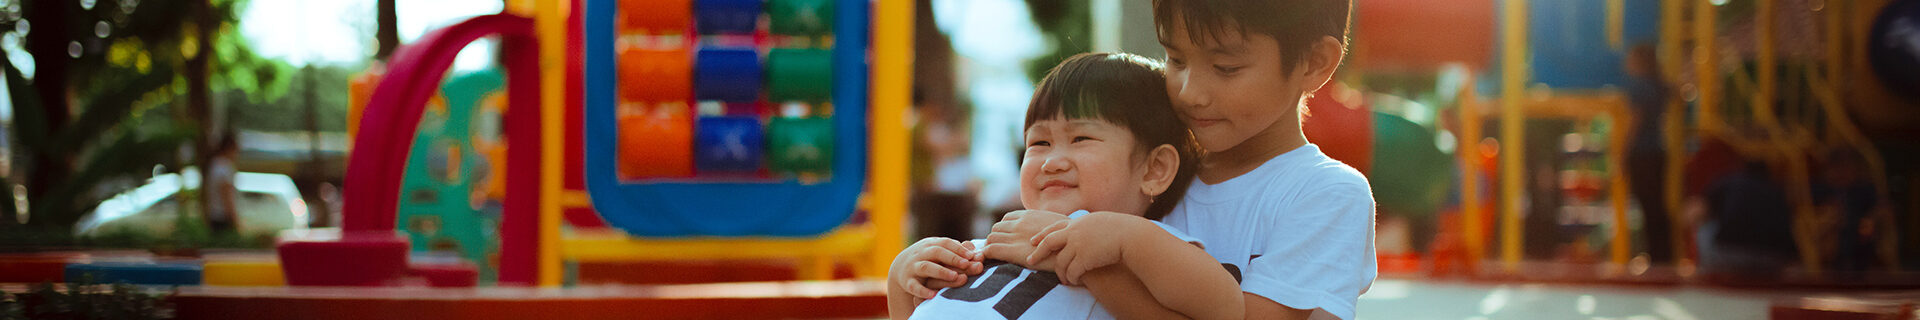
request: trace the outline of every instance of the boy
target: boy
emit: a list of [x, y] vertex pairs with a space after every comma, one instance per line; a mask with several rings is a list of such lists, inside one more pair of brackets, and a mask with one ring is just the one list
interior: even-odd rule
[[[1328, 157], [1304, 138], [1300, 124], [1304, 98], [1329, 81], [1345, 53], [1349, 0], [1155, 0], [1154, 12], [1159, 38], [1167, 52], [1167, 87], [1175, 109], [1204, 151], [1195, 184], [1163, 222], [1206, 242], [1206, 252], [1236, 275], [1244, 292], [1245, 317], [1259, 319], [1353, 319], [1356, 300], [1376, 276], [1373, 243], [1374, 204], [1367, 181], [1354, 169]], [[1145, 302], [1142, 297], [1102, 283], [1125, 283], [1155, 276], [1133, 265], [1121, 270], [1106, 267], [1129, 256], [1157, 256], [1161, 237], [1124, 237], [1109, 230], [1145, 230], [1146, 220], [1117, 214], [1097, 213], [1069, 220], [1052, 212], [1029, 211], [1012, 214], [994, 226], [985, 257], [1054, 266], [1063, 282], [1084, 282], [1105, 305]], [[1150, 292], [1162, 291], [1147, 281]], [[1133, 315], [1115, 310], [1122, 319]]]

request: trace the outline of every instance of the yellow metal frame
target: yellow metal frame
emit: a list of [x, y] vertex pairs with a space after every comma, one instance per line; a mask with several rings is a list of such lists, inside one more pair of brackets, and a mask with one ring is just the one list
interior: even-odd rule
[[[1720, 138], [1741, 155], [1763, 159], [1782, 169], [1795, 222], [1792, 236], [1801, 249], [1802, 264], [1810, 274], [1822, 273], [1818, 239], [1832, 220], [1816, 212], [1811, 194], [1811, 178], [1806, 160], [1808, 154], [1834, 146], [1845, 146], [1860, 152], [1880, 198], [1888, 198], [1884, 164], [1880, 153], [1849, 119], [1838, 87], [1846, 72], [1842, 63], [1848, 55], [1842, 21], [1852, 12], [1838, 7], [1853, 3], [1849, 1], [1830, 2], [1827, 9], [1821, 11], [1828, 46], [1824, 73], [1802, 72], [1826, 120], [1828, 131], [1822, 135], [1780, 119], [1771, 103], [1778, 94], [1778, 54], [1775, 34], [1776, 4], [1772, 1], [1758, 1], [1755, 9], [1756, 73], [1749, 75], [1743, 70], [1736, 70], [1734, 88], [1754, 91], [1749, 106], [1754, 117], [1751, 125], [1762, 135], [1750, 138], [1722, 116], [1723, 73], [1719, 69], [1722, 52], [1717, 40], [1718, 7], [1710, 0], [1669, 0], [1663, 3], [1662, 59], [1670, 75], [1684, 71], [1678, 62], [1682, 43], [1692, 39], [1699, 111], [1695, 126], [1698, 136]], [[1666, 205], [1674, 212], [1679, 212], [1685, 153], [1684, 148], [1668, 148], [1666, 181], [1669, 199]], [[1683, 118], [1669, 117], [1664, 125], [1669, 145], [1678, 145], [1686, 132]], [[1692, 4], [1691, 39], [1682, 28], [1680, 12]], [[1669, 103], [1669, 114], [1680, 114], [1686, 106], [1677, 101]]]
[[[1501, 96], [1498, 100], [1498, 116], [1501, 121], [1499, 164], [1500, 194], [1496, 198], [1499, 214], [1502, 270], [1510, 273], [1519, 271], [1523, 244], [1520, 200], [1524, 192], [1525, 120], [1531, 118], [1564, 118], [1587, 119], [1604, 116], [1612, 125], [1606, 157], [1609, 176], [1608, 195], [1615, 227], [1610, 237], [1610, 260], [1614, 271], [1621, 271], [1631, 256], [1630, 232], [1627, 228], [1627, 189], [1623, 164], [1628, 132], [1633, 122], [1625, 98], [1617, 92], [1567, 95], [1557, 95], [1549, 89], [1529, 90], [1528, 41], [1528, 0], [1509, 0], [1502, 8]], [[1468, 98], [1460, 110], [1463, 122], [1459, 149], [1466, 165], [1462, 167], [1466, 177], [1477, 177], [1477, 144], [1483, 117], [1477, 103]], [[1463, 204], [1468, 215], [1462, 220], [1469, 260], [1478, 261], [1484, 252], [1484, 240], [1478, 237], [1482, 228], [1477, 215], [1479, 204], [1477, 179], [1463, 179]], [[1623, 1], [1609, 0], [1608, 5], [1609, 41], [1619, 48], [1624, 10]]]
[[1524, 124], [1525, 113], [1521, 103], [1526, 85], [1529, 80], [1527, 61], [1531, 54], [1528, 49], [1528, 0], [1509, 0], [1503, 8], [1500, 117], [1502, 123], [1500, 137], [1501, 142], [1500, 163], [1501, 195], [1498, 199], [1502, 229], [1502, 264], [1506, 272], [1518, 272], [1521, 258], [1521, 225], [1519, 201], [1523, 192], [1524, 176], [1520, 169], [1524, 164], [1524, 140]]

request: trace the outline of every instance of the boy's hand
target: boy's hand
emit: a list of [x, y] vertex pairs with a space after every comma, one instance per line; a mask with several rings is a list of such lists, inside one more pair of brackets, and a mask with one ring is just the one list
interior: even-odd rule
[[967, 276], [981, 273], [983, 269], [979, 254], [974, 253], [972, 242], [961, 242], [953, 239], [940, 237], [929, 237], [915, 243], [904, 250], [898, 255], [890, 268], [888, 277], [890, 284], [896, 286], [919, 300], [931, 299], [941, 289], [960, 286], [966, 284]]
[[1143, 218], [1122, 214], [1103, 212], [1087, 215], [1079, 218], [1055, 222], [1030, 239], [1038, 243], [1027, 260], [1031, 262], [1052, 259], [1057, 267], [1056, 273], [1064, 283], [1078, 284], [1081, 276], [1091, 270], [1115, 264], [1121, 261], [1125, 240], [1133, 234], [1138, 222], [1144, 222]]
[[1041, 271], [1055, 271], [1053, 260], [1029, 261], [1029, 257], [1034, 251], [1035, 237], [1042, 229], [1061, 221], [1068, 220], [1067, 216], [1057, 213], [1041, 210], [1019, 210], [1007, 214], [1001, 221], [994, 224], [986, 242], [987, 246], [984, 251], [984, 258], [1004, 261], [1016, 264], [1032, 270]]

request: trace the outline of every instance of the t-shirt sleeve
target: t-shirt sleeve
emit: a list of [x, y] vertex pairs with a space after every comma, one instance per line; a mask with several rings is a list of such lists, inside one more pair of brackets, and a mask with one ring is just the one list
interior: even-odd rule
[[1353, 319], [1357, 297], [1368, 288], [1376, 275], [1376, 258], [1374, 248], [1374, 203], [1370, 191], [1364, 184], [1340, 183], [1316, 190], [1302, 201], [1269, 209], [1281, 211], [1264, 215], [1263, 238], [1253, 243], [1263, 247], [1262, 254], [1251, 259], [1242, 286], [1244, 291], [1255, 294], [1291, 308], [1307, 310], [1319, 309], [1342, 319]]
[[1172, 235], [1178, 239], [1204, 249], [1205, 245], [1200, 239], [1187, 234], [1167, 224], [1157, 221], [1152, 221], [1156, 226]]

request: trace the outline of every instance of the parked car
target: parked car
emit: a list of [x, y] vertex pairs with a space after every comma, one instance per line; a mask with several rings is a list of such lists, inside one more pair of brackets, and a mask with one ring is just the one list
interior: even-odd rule
[[[184, 190], [199, 190], [199, 174], [190, 169], [184, 175], [175, 173], [156, 175], [143, 185], [105, 200], [75, 225], [75, 235], [90, 237], [112, 234], [126, 234], [164, 237], [173, 233], [180, 213], [200, 214], [198, 206], [183, 206], [181, 200]], [[307, 228], [310, 222], [309, 209], [292, 179], [286, 175], [248, 172], [236, 173], [234, 181], [237, 191], [235, 229], [244, 238], [271, 237], [282, 230]]]

